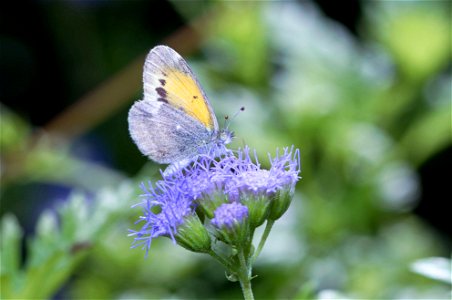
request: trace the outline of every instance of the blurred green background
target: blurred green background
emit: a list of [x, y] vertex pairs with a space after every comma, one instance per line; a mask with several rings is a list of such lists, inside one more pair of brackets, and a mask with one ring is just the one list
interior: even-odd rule
[[132, 239], [126, 235], [142, 211], [130, 207], [139, 201], [139, 182], [159, 179], [158, 166], [144, 158], [128, 136], [127, 112], [134, 100], [142, 98], [142, 67], [145, 54], [155, 45], [166, 43], [186, 57], [205, 89], [221, 123], [224, 116], [234, 114], [242, 105], [247, 109], [230, 124], [237, 137], [231, 148], [247, 146], [256, 148], [262, 163], [279, 148], [293, 144], [301, 150], [302, 174], [291, 209], [275, 226], [255, 267], [254, 292], [257, 299], [451, 299], [450, 260], [443, 267], [427, 262], [428, 271], [416, 271], [412, 263], [430, 257], [451, 258], [450, 189], [452, 147], [451, 130], [451, 1], [352, 1], [338, 4], [324, 1], [244, 2], [195, 1], [3, 1], [0, 5], [1, 84], [0, 88], [1, 204], [1, 298], [106, 299], [159, 299], [242, 298], [239, 286], [226, 280], [221, 266], [203, 255], [189, 253], [163, 238], [154, 241], [148, 259], [140, 249], [129, 249]]

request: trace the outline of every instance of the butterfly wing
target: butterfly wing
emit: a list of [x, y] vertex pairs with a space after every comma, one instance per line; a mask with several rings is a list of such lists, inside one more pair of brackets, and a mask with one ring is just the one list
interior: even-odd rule
[[129, 130], [132, 138], [142, 153], [158, 163], [172, 163], [180, 161], [196, 155], [199, 147], [209, 142], [212, 138], [212, 133], [205, 128], [201, 123], [177, 109], [165, 103], [156, 110], [151, 101], [143, 100], [136, 102], [132, 107], [129, 112], [128, 120], [129, 124]]
[[212, 108], [196, 77], [184, 59], [179, 54], [169, 47], [165, 46], [157, 46], [151, 50], [146, 59], [143, 76], [144, 86], [144, 96], [145, 100], [164, 102], [183, 111], [200, 122], [208, 129], [214, 131], [218, 130], [218, 124]]
[[213, 136], [218, 130], [218, 123], [211, 107], [197, 79], [183, 58], [170, 48], [165, 46], [157, 46], [151, 50], [146, 59], [143, 76], [144, 86], [144, 99], [135, 103], [130, 110], [128, 118], [130, 135], [142, 153], [159, 163], [175, 163], [185, 160], [196, 155], [201, 147], [209, 144]]

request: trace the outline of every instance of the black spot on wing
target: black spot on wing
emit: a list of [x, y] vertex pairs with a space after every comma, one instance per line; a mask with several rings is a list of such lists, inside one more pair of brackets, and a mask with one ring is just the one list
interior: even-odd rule
[[168, 100], [164, 98], [159, 97], [157, 100], [158, 101], [166, 103], [168, 103]]
[[160, 87], [158, 87], [155, 89], [159, 96], [163, 98], [165, 98], [167, 96], [167, 92], [164, 88]]
[[193, 98], [194, 99], [198, 99], [198, 96], [194, 95]]
[[163, 87], [164, 85], [165, 87], [166, 81], [165, 79], [159, 79], [159, 81]]

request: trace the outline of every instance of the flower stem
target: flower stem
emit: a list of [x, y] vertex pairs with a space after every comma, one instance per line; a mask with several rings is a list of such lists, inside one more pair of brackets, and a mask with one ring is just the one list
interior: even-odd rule
[[238, 274], [239, 279], [241, 286], [243, 294], [245, 300], [254, 300], [254, 297], [251, 286], [251, 268], [247, 265], [244, 254], [243, 249], [239, 252], [239, 254], [240, 268]]
[[258, 247], [255, 252], [252, 259], [252, 262], [254, 262], [257, 258], [262, 250], [270, 232], [275, 221], [276, 220], [267, 220], [266, 226], [263, 234], [259, 243]]
[[217, 254], [217, 253], [212, 250], [211, 250], [207, 252], [208, 254], [222, 264], [226, 269], [229, 273], [231, 271], [230, 269], [230, 265], [227, 260], [226, 260], [222, 257]]

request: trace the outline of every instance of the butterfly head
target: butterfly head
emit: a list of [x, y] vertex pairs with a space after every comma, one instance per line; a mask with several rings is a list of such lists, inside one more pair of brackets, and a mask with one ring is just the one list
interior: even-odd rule
[[219, 131], [218, 134], [217, 140], [219, 144], [226, 145], [230, 143], [234, 137], [234, 132], [230, 131], [226, 128]]
[[199, 147], [199, 154], [206, 154], [212, 157], [218, 157], [230, 152], [230, 150], [225, 146], [230, 143], [234, 137], [234, 133], [226, 128], [217, 131], [212, 137], [211, 143], [205, 145], [205, 147]]

